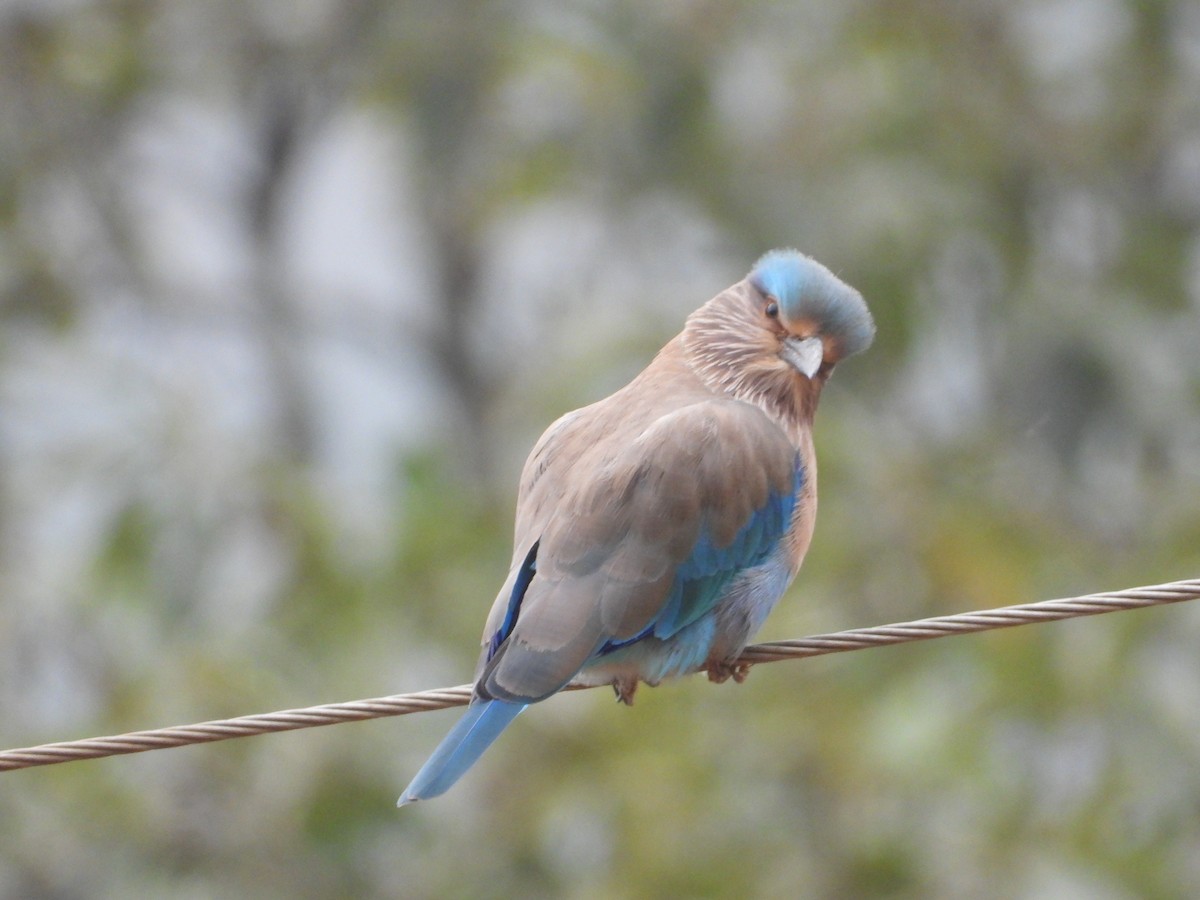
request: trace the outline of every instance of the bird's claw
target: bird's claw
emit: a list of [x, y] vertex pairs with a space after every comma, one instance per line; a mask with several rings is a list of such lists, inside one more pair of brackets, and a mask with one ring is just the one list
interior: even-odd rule
[[632, 707], [639, 682], [635, 677], [631, 679], [614, 679], [612, 685], [617, 701]]
[[706, 668], [707, 676], [711, 682], [720, 684], [731, 678], [738, 684], [743, 683], [748, 676], [751, 666], [747, 663], [714, 662], [708, 664]]

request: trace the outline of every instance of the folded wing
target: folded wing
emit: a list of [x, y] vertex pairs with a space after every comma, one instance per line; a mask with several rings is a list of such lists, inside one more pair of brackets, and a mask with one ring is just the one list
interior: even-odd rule
[[536, 534], [531, 535], [490, 617], [478, 687], [481, 696], [523, 703], [541, 700], [566, 685], [587, 662], [613, 649], [652, 635], [664, 640], [711, 611], [737, 573], [764, 562], [787, 532], [803, 475], [796, 451], [780, 428], [755, 406], [734, 400], [708, 399], [662, 415], [635, 436], [615, 434], [577, 456], [569, 471], [548, 471], [544, 477], [557, 480], [558, 501]]

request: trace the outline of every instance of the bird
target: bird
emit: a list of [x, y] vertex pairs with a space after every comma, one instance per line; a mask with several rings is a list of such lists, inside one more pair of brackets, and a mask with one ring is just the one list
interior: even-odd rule
[[797, 250], [780, 249], [762, 255], [747, 276], [699, 307], [639, 375], [607, 398], [561, 416], [538, 440], [524, 466], [518, 487], [512, 566], [486, 620], [471, 699], [465, 711], [398, 799], [398, 807], [438, 796], [454, 785], [523, 710], [570, 685], [611, 685], [619, 701], [632, 706], [638, 685], [704, 670], [713, 682], [743, 681], [749, 669], [735, 660], [797, 575], [813, 534], [817, 504], [817, 469], [811, 428], [819, 397], [836, 364], [872, 344], [876, 326], [862, 296], [822, 264]]

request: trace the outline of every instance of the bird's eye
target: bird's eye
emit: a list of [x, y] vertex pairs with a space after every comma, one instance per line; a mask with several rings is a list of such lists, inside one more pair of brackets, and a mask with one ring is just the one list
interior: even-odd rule
[[779, 307], [777, 301], [771, 300], [765, 305], [765, 314], [771, 318], [776, 318], [779, 313]]

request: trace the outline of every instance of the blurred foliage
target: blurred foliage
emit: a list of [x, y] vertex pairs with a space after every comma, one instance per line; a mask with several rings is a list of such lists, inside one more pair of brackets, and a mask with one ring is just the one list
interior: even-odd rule
[[[769, 246], [798, 245], [862, 289], [880, 324], [877, 346], [839, 371], [817, 421], [823, 499], [816, 541], [798, 583], [762, 636], [783, 637], [1197, 576], [1200, 559], [1200, 13], [1191, 1], [897, 2], [440, 3], [18, 0], [0, 11], [0, 705], [6, 747], [462, 683], [470, 676], [483, 617], [508, 568], [513, 491], [523, 454], [553, 417], [622, 385], [701, 302], [742, 275]], [[454, 717], [440, 713], [12, 773], [0, 778], [0, 897], [758, 897], [1186, 897], [1200, 894], [1200, 607], [1183, 606], [758, 668], [740, 689], [694, 679], [642, 692], [630, 711], [599, 690], [562, 696], [532, 710], [445, 799], [396, 812], [393, 799]]]

